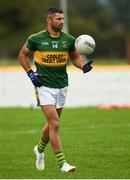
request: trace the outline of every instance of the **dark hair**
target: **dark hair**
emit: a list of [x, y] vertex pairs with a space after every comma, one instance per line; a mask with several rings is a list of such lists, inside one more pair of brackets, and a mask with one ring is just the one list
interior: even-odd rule
[[55, 7], [50, 7], [47, 12], [47, 16], [50, 15], [54, 14], [55, 13], [63, 13], [62, 9], [59, 9]]

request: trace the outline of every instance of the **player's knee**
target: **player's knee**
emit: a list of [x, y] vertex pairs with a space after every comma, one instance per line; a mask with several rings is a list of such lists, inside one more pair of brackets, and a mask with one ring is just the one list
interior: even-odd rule
[[57, 132], [59, 129], [59, 118], [55, 118], [57, 117], [53, 118], [52, 118], [49, 124], [49, 130]]

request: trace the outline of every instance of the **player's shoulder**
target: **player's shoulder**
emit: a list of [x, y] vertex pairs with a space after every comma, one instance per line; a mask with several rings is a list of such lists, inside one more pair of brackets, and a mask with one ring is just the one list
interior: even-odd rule
[[70, 39], [71, 40], [75, 40], [76, 38], [72, 35], [66, 32], [62, 31], [61, 30], [62, 35], [66, 38]]
[[36, 33], [30, 35], [28, 38], [29, 39], [35, 40], [41, 38], [39, 37], [43, 37], [46, 33], [46, 29], [41, 31], [40, 31]]

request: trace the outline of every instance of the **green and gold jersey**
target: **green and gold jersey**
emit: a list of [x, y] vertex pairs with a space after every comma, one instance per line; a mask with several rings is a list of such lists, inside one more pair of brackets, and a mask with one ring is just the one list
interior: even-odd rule
[[60, 36], [57, 38], [55, 38], [51, 37], [47, 29], [36, 34], [34, 34], [29, 37], [27, 41], [27, 46], [34, 54], [34, 61], [37, 71], [41, 76], [42, 81], [43, 85], [44, 86], [52, 88], [62, 88], [66, 86], [68, 86], [68, 76], [66, 71], [66, 67], [68, 60], [68, 53], [75, 50], [74, 44], [75, 40], [76, 39], [72, 36], [62, 31], [60, 32]]

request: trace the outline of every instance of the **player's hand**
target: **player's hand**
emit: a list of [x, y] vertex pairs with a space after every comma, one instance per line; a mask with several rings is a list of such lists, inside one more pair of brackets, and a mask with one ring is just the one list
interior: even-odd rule
[[31, 70], [27, 72], [28, 75], [35, 87], [41, 87], [42, 86], [42, 82], [40, 78], [40, 75], [38, 73]]
[[91, 70], [93, 67], [91, 65], [93, 61], [94, 60], [90, 60], [89, 62], [84, 65], [82, 70], [83, 70], [84, 73], [86, 73], [90, 71], [91, 71]]

